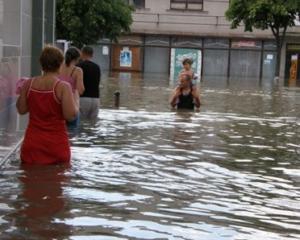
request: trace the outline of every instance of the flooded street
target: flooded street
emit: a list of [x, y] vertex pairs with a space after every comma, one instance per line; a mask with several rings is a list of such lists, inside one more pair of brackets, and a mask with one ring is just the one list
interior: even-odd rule
[[[33, 239], [110, 240], [136, 239], [213, 240], [285, 240], [300, 239], [300, 88], [255, 87], [238, 89], [231, 86], [224, 87], [204, 82], [201, 88], [202, 108], [197, 112], [177, 112], [169, 109], [168, 100], [174, 84], [157, 76], [140, 78], [126, 74], [122, 74], [103, 81], [101, 85], [101, 108], [96, 124], [84, 121], [79, 129], [71, 132], [72, 152], [73, 156], [71, 166], [28, 167], [20, 166], [17, 156], [0, 172], [0, 239]], [[116, 90], [121, 92], [121, 107], [115, 109], [113, 95]]]

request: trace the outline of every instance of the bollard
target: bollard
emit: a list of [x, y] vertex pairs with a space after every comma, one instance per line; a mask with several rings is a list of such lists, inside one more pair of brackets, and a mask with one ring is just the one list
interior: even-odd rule
[[119, 107], [120, 103], [120, 92], [118, 91], [117, 90], [114, 94], [114, 101], [115, 107]]

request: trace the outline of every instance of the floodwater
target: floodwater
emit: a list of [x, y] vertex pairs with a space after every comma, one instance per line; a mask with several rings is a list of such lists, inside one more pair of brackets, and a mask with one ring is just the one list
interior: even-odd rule
[[[102, 81], [101, 109], [98, 120], [93, 123], [85, 121], [79, 129], [71, 133], [73, 158], [71, 166], [20, 166], [17, 156], [0, 171], [0, 239], [60, 239], [83, 240], [163, 239], [186, 240], [285, 240], [300, 239], [300, 88], [256, 87], [239, 88], [212, 86], [207, 83], [202, 84], [202, 106], [200, 112], [181, 112], [171, 111], [167, 103], [173, 85], [158, 77], [142, 79], [125, 74]], [[117, 90], [121, 91], [121, 105], [119, 109], [113, 107], [113, 93]]]

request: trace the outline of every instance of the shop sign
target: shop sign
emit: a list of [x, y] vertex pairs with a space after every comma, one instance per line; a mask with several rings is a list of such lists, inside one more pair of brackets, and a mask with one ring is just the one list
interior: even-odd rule
[[274, 55], [272, 54], [267, 54], [265, 61], [264, 59], [264, 64], [269, 65], [271, 64], [274, 58]]
[[257, 42], [258, 41], [243, 40], [241, 41], [233, 41], [232, 44], [232, 48], [256, 48], [258, 47]]
[[109, 50], [108, 46], [103, 46], [102, 51], [102, 53], [104, 56], [109, 55]]

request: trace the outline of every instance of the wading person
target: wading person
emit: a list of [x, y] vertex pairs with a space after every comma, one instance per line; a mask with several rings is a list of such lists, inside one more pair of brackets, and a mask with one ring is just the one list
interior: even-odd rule
[[86, 46], [82, 48], [81, 55], [81, 62], [77, 66], [81, 68], [83, 72], [83, 78], [84, 86], [85, 90], [80, 99], [80, 113], [82, 117], [87, 119], [94, 120], [97, 118], [99, 109], [100, 102], [99, 83], [100, 85], [101, 73], [100, 68], [97, 64], [92, 61], [93, 55], [93, 50], [90, 46]]
[[70, 84], [59, 80], [58, 77], [60, 69], [64, 59], [62, 52], [57, 48], [50, 46], [44, 48], [40, 57], [40, 62], [43, 72], [43, 74], [26, 81], [22, 87], [17, 103], [17, 109], [20, 114], [24, 114], [29, 113], [29, 123], [25, 133], [24, 140], [21, 149], [21, 159], [22, 163], [37, 164], [45, 164], [68, 163], [70, 160], [70, 149], [66, 125], [66, 120], [71, 122], [77, 115], [78, 111], [78, 107], [75, 102]]
[[[79, 106], [79, 96], [83, 94], [84, 90], [83, 75], [82, 69], [78, 67], [76, 67], [76, 64], [78, 64], [80, 57], [80, 52], [77, 48], [73, 47], [71, 47], [66, 51], [64, 64], [62, 66], [59, 76], [60, 80], [68, 82], [71, 85], [75, 101]], [[68, 126], [73, 127], [75, 127], [79, 125], [79, 112], [77, 116], [73, 121], [69, 122], [68, 121]]]
[[200, 98], [198, 90], [192, 85], [191, 80], [192, 80], [190, 75], [186, 74], [180, 74], [179, 84], [174, 91], [173, 95], [172, 95], [170, 103], [173, 108], [181, 109], [192, 110], [196, 107], [196, 108], [200, 108]]

